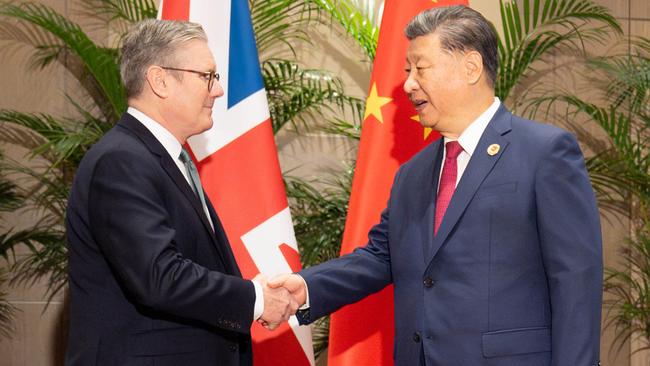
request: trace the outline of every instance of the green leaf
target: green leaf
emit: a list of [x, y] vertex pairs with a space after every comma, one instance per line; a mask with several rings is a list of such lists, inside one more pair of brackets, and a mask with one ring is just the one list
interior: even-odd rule
[[265, 61], [262, 65], [262, 73], [269, 102], [269, 106], [274, 132], [280, 131], [288, 122], [295, 127], [306, 126], [305, 118], [316, 114], [321, 115], [325, 110], [351, 113], [354, 119], [360, 124], [362, 119], [364, 104], [362, 99], [346, 96], [341, 80], [322, 70], [304, 70], [296, 63], [286, 60], [272, 59]]
[[[523, 0], [523, 10], [519, 7], [517, 2], [500, 0], [504, 39], [498, 41], [500, 69], [495, 88], [496, 94], [501, 100], [506, 101], [515, 86], [535, 72], [531, 65], [536, 62], [542, 60], [554, 50], [561, 49], [570, 53], [585, 53], [586, 42], [601, 42], [612, 30], [619, 35], [622, 31], [620, 25], [605, 7], [596, 4], [590, 0], [545, 0], [542, 6], [541, 0]], [[529, 1], [533, 1], [532, 7]], [[523, 11], [523, 21], [521, 21]]]
[[[113, 50], [108, 50], [98, 46], [83, 32], [79, 26], [49, 7], [40, 4], [30, 3], [23, 3], [19, 5], [7, 4], [0, 4], [0, 14], [17, 20], [24, 26], [23, 31], [29, 26], [38, 28], [54, 37], [59, 43], [54, 44], [50, 42], [43, 44], [34, 43], [31, 45], [37, 46], [36, 55], [41, 64], [50, 62], [65, 49], [75, 56], [82, 71], [73, 73], [87, 88], [99, 107], [104, 106], [104, 101], [108, 102], [109, 109], [103, 109], [107, 117], [113, 120], [117, 120], [122, 112], [126, 110], [126, 101], [125, 92], [121, 82], [116, 54]], [[77, 66], [74, 59], [64, 64], [70, 70]], [[38, 37], [30, 37], [29, 42], [38, 42]], [[39, 50], [39, 46], [45, 46], [46, 52]], [[92, 77], [89, 82], [83, 83], [88, 76]], [[93, 86], [97, 88], [97, 93], [93, 93]]]
[[293, 46], [297, 41], [310, 42], [306, 30], [311, 21], [318, 20], [318, 15], [317, 8], [308, 1], [284, 0], [249, 0], [252, 21], [258, 49], [260, 53], [271, 52], [277, 53], [279, 49], [288, 48], [295, 57], [295, 51]]
[[370, 61], [374, 60], [378, 40], [379, 26], [368, 17], [369, 14], [362, 12], [353, 1], [347, 0], [310, 0], [329, 15], [331, 19], [341, 25], [347, 34], [354, 39], [365, 52]]

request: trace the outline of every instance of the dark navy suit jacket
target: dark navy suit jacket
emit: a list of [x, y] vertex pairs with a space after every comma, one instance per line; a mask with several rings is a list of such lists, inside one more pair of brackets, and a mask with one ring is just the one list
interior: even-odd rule
[[[397, 365], [414, 366], [425, 358], [427, 365], [456, 366], [585, 366], [598, 364], [601, 307], [602, 255], [599, 215], [581, 151], [573, 136], [561, 129], [528, 121], [513, 115], [501, 106], [485, 130], [456, 189], [437, 234], [433, 235], [435, 201], [443, 148], [442, 139], [434, 142], [401, 167], [395, 177], [388, 204], [378, 224], [371, 229], [367, 245], [346, 256], [300, 272], [308, 284], [311, 307], [300, 321], [309, 322], [381, 289], [390, 283], [394, 284], [395, 318], [394, 356]], [[492, 143], [501, 146], [496, 156], [486, 153]]]
[[104, 136], [84, 157], [77, 172], [69, 200], [66, 225], [69, 244], [70, 331], [66, 365], [94, 365], [252, 365], [250, 332], [255, 298], [254, 284], [242, 278], [219, 220], [208, 200], [208, 206], [214, 229], [213, 233], [199, 200], [166, 150], [144, 126], [126, 113], [115, 127]]

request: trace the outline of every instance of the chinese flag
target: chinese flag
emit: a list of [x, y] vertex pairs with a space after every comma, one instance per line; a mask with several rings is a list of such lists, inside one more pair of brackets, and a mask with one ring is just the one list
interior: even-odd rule
[[[369, 229], [377, 222], [388, 198], [394, 175], [400, 165], [440, 135], [420, 125], [415, 111], [402, 88], [405, 77], [404, 67], [408, 42], [403, 31], [408, 22], [421, 11], [432, 7], [463, 4], [468, 5], [468, 1], [430, 0], [386, 0], [364, 118], [363, 127], [342, 247], [341, 255], [352, 252], [354, 248], [365, 245]], [[393, 288], [389, 287], [357, 303], [344, 307], [331, 316], [328, 361], [331, 366], [392, 365], [394, 329], [393, 314]]]
[[[271, 277], [277, 274], [298, 271], [300, 264], [292, 222], [281, 174], [257, 52], [247, 0], [161, 0], [160, 16], [164, 19], [187, 20], [201, 24], [208, 37], [208, 44], [214, 56], [225, 96], [216, 100], [213, 107], [213, 127], [204, 133], [190, 138], [188, 142], [199, 169], [202, 184], [221, 221], [240, 269], [245, 278], [251, 278], [261, 272]], [[254, 366], [270, 366], [281, 365], [306, 366], [314, 364], [314, 359], [310, 327], [299, 326], [293, 316], [288, 323], [284, 323], [274, 332], [268, 331], [255, 322], [252, 328]]]

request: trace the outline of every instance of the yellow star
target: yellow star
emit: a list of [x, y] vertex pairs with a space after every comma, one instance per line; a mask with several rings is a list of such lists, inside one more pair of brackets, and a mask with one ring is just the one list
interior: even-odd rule
[[437, 0], [432, 0], [433, 3], [437, 3], [439, 1]]
[[[426, 140], [431, 133], [432, 132], [432, 128], [426, 127], [424, 127], [424, 140]], [[417, 121], [419, 124], [420, 119], [418, 115], [416, 115], [411, 117], [411, 120]]]
[[380, 123], [383, 123], [383, 117], [381, 111], [381, 107], [391, 102], [392, 98], [378, 96], [376, 83], [373, 83], [371, 90], [366, 102], [366, 107], [364, 115], [364, 122], [367, 117], [371, 115], [375, 116]]

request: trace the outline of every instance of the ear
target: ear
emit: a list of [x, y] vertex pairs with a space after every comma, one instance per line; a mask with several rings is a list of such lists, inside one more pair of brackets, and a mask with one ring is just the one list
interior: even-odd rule
[[465, 53], [464, 63], [465, 69], [466, 78], [468, 83], [473, 85], [477, 83], [481, 79], [483, 72], [483, 66], [482, 57], [479, 52], [472, 50]]
[[161, 98], [167, 98], [169, 94], [168, 84], [165, 79], [170, 76], [165, 70], [158, 66], [151, 66], [147, 69], [145, 78], [147, 83], [154, 94]]

